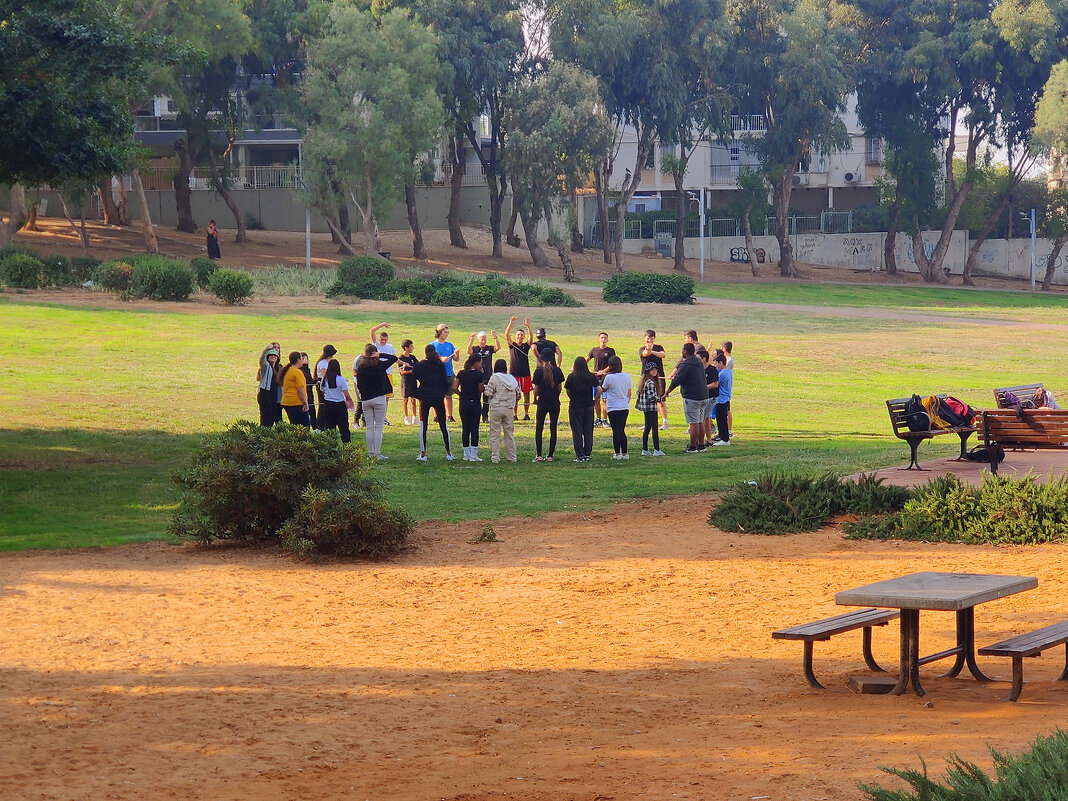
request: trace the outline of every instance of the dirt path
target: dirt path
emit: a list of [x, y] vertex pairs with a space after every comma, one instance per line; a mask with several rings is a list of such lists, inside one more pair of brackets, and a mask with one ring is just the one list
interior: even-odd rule
[[[152, 544], [77, 553], [22, 553], [0, 557], [1, 724], [0, 797], [24, 799], [417, 799], [554, 801], [608, 799], [858, 799], [857, 781], [882, 781], [879, 765], [917, 765], [921, 753], [937, 775], [950, 752], [989, 766], [986, 743], [1012, 751], [1063, 722], [1068, 688], [1051, 684], [1064, 661], [1054, 652], [1027, 664], [1028, 683], [1019, 704], [1005, 703], [1008, 685], [934, 678], [934, 667], [923, 669], [930, 700], [853, 695], [844, 688], [848, 675], [863, 672], [858, 634], [816, 645], [816, 670], [832, 691], [812, 692], [800, 676], [800, 644], [770, 640], [772, 629], [835, 612], [834, 591], [922, 568], [1036, 575], [1038, 590], [982, 606], [977, 616], [982, 641], [1055, 620], [1067, 572], [1058, 549], [849, 542], [833, 529], [811, 535], [767, 537], [722, 534], [703, 523], [710, 498], [632, 503], [600, 515], [495, 520], [499, 544], [473, 544], [481, 523], [422, 526], [408, 552], [387, 562], [305, 565], [268, 553]], [[952, 615], [924, 613], [924, 649], [933, 651], [950, 645]], [[894, 631], [876, 632], [876, 658], [891, 664], [897, 651]], [[986, 660], [992, 673], [1008, 676], [1008, 665]]]

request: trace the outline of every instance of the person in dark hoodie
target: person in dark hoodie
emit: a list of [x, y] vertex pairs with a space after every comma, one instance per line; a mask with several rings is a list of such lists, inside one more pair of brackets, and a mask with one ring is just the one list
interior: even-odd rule
[[708, 393], [704, 365], [695, 354], [695, 346], [687, 341], [682, 347], [682, 359], [664, 396], [665, 400], [677, 386], [682, 394], [684, 415], [689, 431], [689, 444], [684, 451], [688, 453], [700, 452], [708, 448], [704, 443], [704, 418], [707, 412]]

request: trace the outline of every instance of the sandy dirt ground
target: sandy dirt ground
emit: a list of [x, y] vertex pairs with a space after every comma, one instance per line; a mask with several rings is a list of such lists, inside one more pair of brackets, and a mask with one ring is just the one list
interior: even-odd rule
[[[562, 801], [681, 799], [826, 801], [861, 798], [858, 781], [895, 783], [879, 766], [918, 766], [921, 754], [936, 775], [953, 752], [989, 768], [988, 745], [1014, 752], [1065, 721], [1068, 687], [1051, 682], [1064, 665], [1057, 648], [1028, 663], [1022, 700], [1007, 704], [1008, 684], [937, 678], [937, 664], [922, 669], [929, 698], [855, 695], [846, 688], [848, 677], [864, 673], [858, 632], [816, 645], [816, 672], [830, 690], [815, 692], [801, 678], [801, 644], [771, 640], [773, 629], [836, 613], [834, 592], [921, 569], [1037, 575], [1039, 589], [978, 607], [978, 639], [984, 643], [1061, 618], [1066, 569], [1059, 549], [851, 542], [836, 527], [814, 534], [771, 537], [723, 534], [704, 523], [712, 497], [626, 503], [607, 513], [493, 520], [500, 543], [475, 543], [484, 522], [421, 525], [407, 551], [385, 561], [302, 563], [271, 552], [160, 543], [78, 552], [28, 552], [0, 556], [0, 799], [412, 799]], [[248, 246], [224, 241], [225, 264], [301, 263], [303, 239], [255, 231]], [[952, 614], [923, 613], [922, 649], [931, 653], [953, 644]], [[94, 254], [111, 255], [138, 248], [136, 232], [95, 228]], [[71, 235], [56, 231], [17, 237], [48, 252], [78, 252]], [[475, 271], [502, 267], [483, 252], [439, 259], [440, 264]], [[184, 257], [198, 254], [202, 239], [162, 233], [164, 250]], [[895, 628], [876, 630], [875, 656], [890, 666], [898, 653]], [[835, 280], [887, 281], [886, 275], [802, 269]], [[533, 275], [521, 251], [508, 252], [509, 273]], [[712, 275], [744, 279], [748, 268], [719, 264]], [[578, 268], [582, 278], [605, 274], [591, 255]], [[983, 660], [988, 672], [1007, 679], [1007, 660]], [[322, 237], [316, 243], [317, 264], [337, 259]], [[670, 261], [648, 258], [630, 262], [645, 269], [670, 269]], [[405, 237], [391, 234], [386, 244], [398, 253]]]
[[[386, 561], [304, 564], [274, 553], [158, 543], [84, 552], [20, 553], [0, 557], [1, 685], [0, 797], [15, 799], [414, 799], [554, 801], [612, 799], [860, 799], [857, 781], [894, 783], [878, 767], [918, 765], [922, 754], [937, 775], [952, 752], [990, 767], [987, 745], [1014, 751], [1065, 721], [1068, 687], [1053, 682], [1064, 662], [1057, 649], [1029, 662], [1021, 701], [1006, 703], [1007, 684], [935, 678], [937, 664], [922, 669], [929, 698], [856, 695], [845, 687], [850, 675], [865, 674], [856, 631], [816, 645], [816, 672], [830, 690], [812, 691], [801, 677], [801, 644], [771, 640], [771, 630], [837, 612], [832, 595], [839, 590], [922, 569], [1037, 575], [1039, 589], [978, 607], [978, 639], [985, 643], [1060, 618], [1067, 571], [1058, 549], [851, 542], [833, 528], [814, 534], [771, 537], [723, 534], [704, 523], [711, 497], [628, 503], [608, 513], [494, 520], [499, 543], [475, 543], [482, 522], [422, 525], [408, 550]], [[952, 614], [922, 615], [922, 649], [931, 652], [952, 645]], [[897, 652], [894, 626], [875, 631], [876, 659], [892, 666]], [[1007, 679], [1008, 660], [983, 660], [990, 673]]]

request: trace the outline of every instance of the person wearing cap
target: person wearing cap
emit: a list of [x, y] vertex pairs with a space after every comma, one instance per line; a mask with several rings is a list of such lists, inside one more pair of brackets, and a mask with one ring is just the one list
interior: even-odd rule
[[533, 346], [539, 361], [551, 361], [558, 365], [562, 364], [562, 352], [559, 346], [556, 342], [546, 338], [546, 330], [543, 326], [536, 330], [535, 335], [536, 338]]
[[[662, 397], [660, 390], [659, 375], [659, 367], [655, 361], [647, 361], [642, 368], [642, 376], [639, 381], [635, 408], [644, 414], [644, 426], [642, 438], [642, 456], [665, 456], [664, 452], [660, 449], [658, 424], [658, 406]], [[653, 441], [653, 450], [649, 451], [649, 439], [651, 433]]]
[[261, 354], [257, 374], [257, 380], [259, 384], [257, 399], [260, 413], [260, 425], [268, 427], [281, 421], [281, 407], [278, 402], [276, 389], [279, 385], [278, 378], [280, 353], [276, 344], [272, 343], [265, 348]]
[[704, 366], [695, 354], [695, 346], [691, 343], [685, 343], [682, 347], [682, 360], [664, 396], [665, 400], [675, 388], [679, 386], [683, 401], [684, 416], [689, 428], [689, 444], [686, 449], [685, 453], [693, 453], [705, 450], [703, 434], [704, 429], [703, 422], [707, 410], [708, 389], [706, 384]]
[[[454, 362], [458, 362], [460, 355], [454, 344], [448, 341], [450, 330], [446, 324], [439, 324], [435, 329], [435, 338], [430, 344], [438, 355], [445, 369], [446, 377], [450, 385], [454, 377]], [[448, 422], [455, 422], [451, 395], [447, 394], [444, 399], [444, 406]]]
[[[376, 343], [380, 358], [388, 356], [396, 356], [395, 347], [390, 343], [388, 331], [382, 330], [390, 327], [388, 321], [375, 326], [370, 329], [370, 343]], [[385, 397], [388, 410], [388, 401], [393, 397], [395, 385], [392, 363], [387, 366], [385, 377], [386, 389]], [[383, 412], [383, 426], [391, 426], [390, 422]]]
[[[531, 331], [529, 317], [524, 318], [524, 325], [518, 328], [513, 340], [512, 333], [512, 327], [519, 318], [512, 316], [505, 330], [505, 340], [509, 343], [510, 364], [509, 373], [516, 379], [524, 400], [524, 420], [529, 420], [529, 412], [532, 388], [532, 376], [529, 359], [529, 353], [531, 349], [533, 337]], [[518, 401], [513, 412], [513, 419], [518, 421]]]
[[[467, 347], [467, 355], [477, 355], [481, 363], [481, 368], [483, 372], [483, 385], [488, 384], [492, 374], [493, 355], [501, 349], [500, 341], [496, 332], [491, 330], [490, 334], [494, 337], [495, 345], [491, 346], [487, 344], [487, 331], [481, 331], [471, 334]], [[483, 396], [481, 410], [482, 422], [489, 423], [489, 399]]]

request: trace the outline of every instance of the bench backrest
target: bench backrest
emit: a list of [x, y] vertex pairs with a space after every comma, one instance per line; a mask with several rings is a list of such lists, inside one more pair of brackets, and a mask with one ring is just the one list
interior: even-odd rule
[[1006, 392], [1011, 392], [1017, 396], [1020, 400], [1025, 400], [1031, 397], [1037, 389], [1044, 387], [1042, 383], [1031, 384], [999, 388], [994, 389], [994, 393], [996, 402], [996, 407], [999, 409], [1007, 408], [1005, 398]]
[[982, 411], [978, 426], [986, 443], [994, 442], [1004, 445], [1022, 444], [1034, 447], [1068, 447], [1068, 411], [1047, 409], [1023, 410], [1023, 419], [1019, 419], [1014, 408]]
[[[905, 406], [911, 399], [911, 395], [909, 398], [902, 398], [887, 400], [886, 402], [895, 435], [899, 436], [911, 434], [915, 436], [918, 432], [911, 432], [908, 427], [904, 412]], [[936, 396], [940, 399], [945, 399], [947, 395], [943, 393]], [[971, 430], [969, 427], [964, 427], [963, 430]], [[961, 430], [963, 429], [945, 429], [948, 430]], [[920, 397], [927, 397], [925, 394]], [[940, 430], [936, 428], [935, 431]]]

